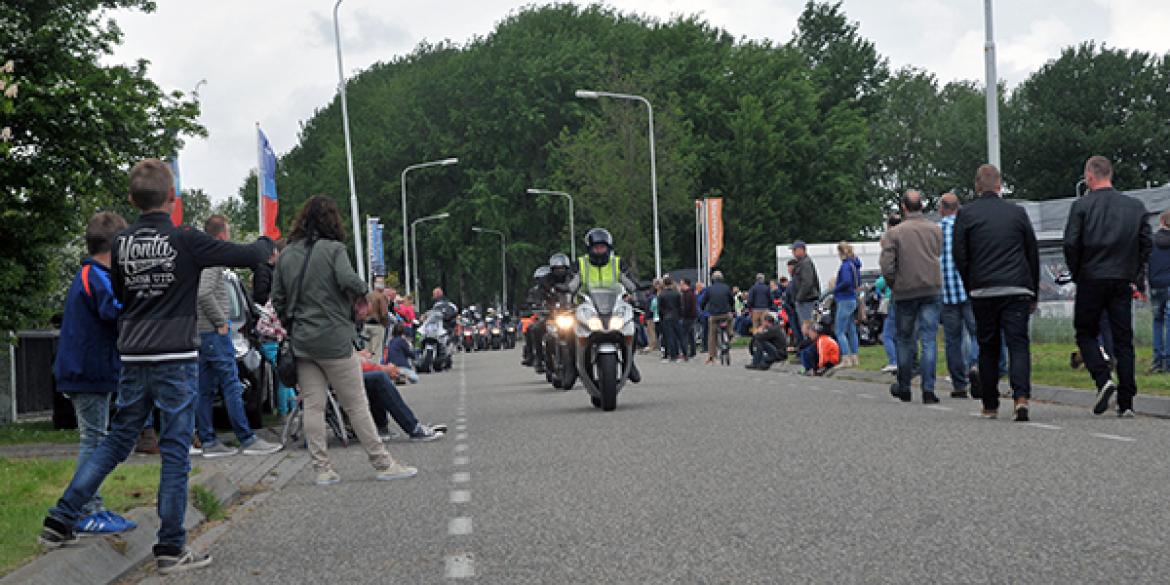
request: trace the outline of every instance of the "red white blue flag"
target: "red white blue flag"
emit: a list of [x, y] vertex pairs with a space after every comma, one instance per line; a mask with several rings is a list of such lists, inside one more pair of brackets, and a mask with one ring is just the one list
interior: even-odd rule
[[173, 225], [178, 226], [183, 223], [183, 204], [178, 157], [177, 151], [168, 162], [172, 173], [176, 198], [174, 206], [172, 210], [171, 217]]
[[281, 232], [276, 224], [276, 220], [279, 208], [275, 177], [276, 167], [276, 158], [267, 138], [257, 125], [258, 141], [258, 184], [261, 224], [260, 228], [263, 235], [275, 239], [281, 237]]

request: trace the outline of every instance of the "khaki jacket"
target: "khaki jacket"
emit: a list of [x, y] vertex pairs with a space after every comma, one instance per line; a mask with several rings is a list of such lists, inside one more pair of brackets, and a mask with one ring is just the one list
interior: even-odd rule
[[900, 301], [941, 295], [942, 279], [940, 258], [942, 249], [942, 232], [938, 225], [924, 217], [922, 213], [909, 213], [904, 221], [886, 233], [881, 242], [880, 269], [891, 289], [893, 300]]

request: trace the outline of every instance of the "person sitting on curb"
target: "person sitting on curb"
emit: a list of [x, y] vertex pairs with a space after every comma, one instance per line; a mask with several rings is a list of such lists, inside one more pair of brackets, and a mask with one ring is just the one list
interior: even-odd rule
[[802, 374], [813, 376], [825, 376], [836, 366], [840, 363], [840, 351], [837, 343], [828, 333], [827, 325], [819, 323], [814, 326], [809, 321], [802, 325], [807, 344], [800, 352], [800, 356], [803, 369]]
[[373, 355], [366, 349], [357, 353], [361, 358], [363, 383], [373, 419], [379, 435], [383, 440], [395, 436], [389, 430], [388, 425], [387, 412], [412, 441], [426, 442], [441, 439], [447, 430], [446, 425], [429, 425], [421, 423], [406, 404], [393, 381], [399, 374], [397, 366], [392, 364], [378, 365], [373, 360]]
[[768, 370], [774, 362], [778, 360], [783, 361], [787, 359], [786, 349], [787, 345], [787, 340], [782, 328], [777, 321], [775, 315], [768, 313], [763, 318], [760, 330], [753, 334], [753, 342], [752, 363], [744, 366], [748, 369]]
[[413, 350], [406, 335], [406, 325], [402, 322], [397, 322], [392, 329], [392, 338], [387, 346], [388, 363], [397, 367], [398, 375], [393, 378], [398, 379], [404, 378], [413, 384], [419, 383], [419, 377], [413, 366], [411, 359]]

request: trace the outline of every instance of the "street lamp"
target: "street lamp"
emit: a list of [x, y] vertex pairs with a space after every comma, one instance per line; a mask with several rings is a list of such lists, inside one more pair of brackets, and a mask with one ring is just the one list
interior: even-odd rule
[[351, 142], [346, 97], [346, 85], [344, 77], [341, 44], [338, 20], [338, 10], [342, 0], [337, 0], [334, 7], [333, 12], [339, 81], [338, 85], [340, 96], [348, 175], [350, 194], [350, 203], [357, 272], [360, 277], [365, 280], [364, 256], [362, 246], [362, 232], [359, 221], [359, 213], [354, 174]]
[[502, 310], [506, 311], [508, 307], [507, 300], [506, 269], [506, 238], [502, 231], [474, 226], [471, 230], [481, 233], [493, 233], [501, 236], [502, 266]]
[[418, 266], [418, 257], [416, 244], [417, 242], [417, 224], [428, 221], [444, 219], [448, 218], [450, 214], [446, 212], [429, 216], [414, 220], [411, 224], [411, 257], [414, 263], [413, 275], [414, 277], [414, 289], [417, 293], [420, 287], [419, 284], [420, 280]]
[[444, 159], [411, 165], [405, 168], [401, 174], [401, 207], [403, 231], [403, 263], [405, 274], [404, 282], [406, 287], [407, 294], [411, 294], [411, 279], [410, 258], [408, 254], [408, 225], [406, 197], [407, 193], [406, 182], [406, 176], [408, 172], [413, 170], [435, 166], [444, 166], [453, 165], [458, 163], [458, 158], [447, 158]]
[[646, 105], [649, 116], [649, 140], [652, 195], [654, 242], [655, 270], [655, 277], [662, 275], [660, 241], [658, 215], [658, 202], [656, 172], [654, 128], [652, 104], [645, 98], [636, 95], [587, 90], [576, 90], [575, 97], [583, 99], [598, 99], [602, 97], [638, 101]]
[[985, 63], [986, 85], [985, 99], [988, 151], [988, 162], [1001, 170], [999, 121], [998, 108], [998, 91], [996, 67], [996, 50], [994, 38], [992, 7], [992, 0], [985, 0]]
[[528, 194], [537, 195], [557, 195], [567, 197], [569, 208], [569, 234], [571, 253], [571, 257], [575, 262], [577, 257], [575, 250], [575, 234], [574, 211], [573, 199], [571, 195], [565, 192], [530, 188], [526, 190]]

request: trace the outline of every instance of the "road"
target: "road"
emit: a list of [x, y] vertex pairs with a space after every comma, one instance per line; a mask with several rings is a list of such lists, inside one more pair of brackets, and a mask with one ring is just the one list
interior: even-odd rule
[[430, 375], [403, 393], [421, 419], [451, 423], [453, 433], [440, 442], [388, 444], [395, 457], [421, 468], [419, 478], [376, 483], [359, 447], [330, 449], [343, 483], [317, 488], [309, 468], [254, 509], [233, 517], [228, 531], [211, 546], [215, 565], [165, 582], [188, 583], [579, 583], [1164, 583], [1170, 580], [1170, 420], [1093, 418], [1084, 409], [1037, 404], [1031, 425], [1001, 420], [980, 420], [976, 401], [944, 399], [938, 407], [899, 403], [878, 385], [742, 369], [743, 354], [731, 368], [694, 363], [673, 365], [642, 358], [643, 384], [626, 387], [613, 414], [593, 409], [580, 385], [571, 392], [556, 391], [519, 363], [520, 351], [461, 355], [453, 372]]

